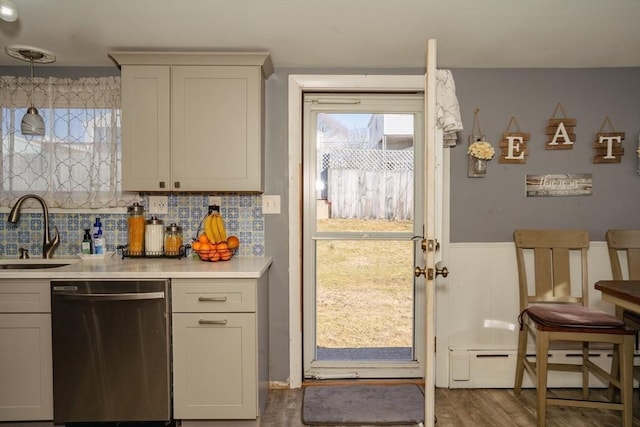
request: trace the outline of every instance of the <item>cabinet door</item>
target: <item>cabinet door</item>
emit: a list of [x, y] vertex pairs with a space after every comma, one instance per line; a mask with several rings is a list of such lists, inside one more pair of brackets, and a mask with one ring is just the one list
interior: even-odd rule
[[255, 314], [221, 313], [173, 313], [173, 380], [174, 418], [181, 419], [254, 419], [258, 416], [257, 407], [256, 345]]
[[51, 342], [51, 314], [0, 314], [0, 421], [22, 421], [53, 420], [53, 413], [52, 353]]
[[170, 162], [170, 66], [122, 66], [121, 80], [122, 114], [122, 170], [123, 189], [127, 191], [171, 191]]
[[262, 105], [263, 80], [260, 67], [250, 66], [173, 66], [172, 71], [172, 161], [173, 182], [179, 182], [180, 190], [199, 191], [262, 191], [263, 172]]

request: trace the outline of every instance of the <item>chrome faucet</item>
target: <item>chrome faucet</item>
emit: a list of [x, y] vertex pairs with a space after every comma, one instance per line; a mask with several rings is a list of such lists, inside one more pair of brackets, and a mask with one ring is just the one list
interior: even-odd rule
[[39, 196], [31, 194], [20, 197], [9, 213], [8, 220], [11, 223], [16, 224], [20, 217], [21, 206], [26, 199], [32, 198], [38, 201], [42, 205], [44, 219], [43, 242], [42, 257], [46, 259], [51, 258], [60, 241], [58, 229], [54, 226], [55, 232], [53, 238], [50, 238], [48, 218], [48, 208], [44, 200]]

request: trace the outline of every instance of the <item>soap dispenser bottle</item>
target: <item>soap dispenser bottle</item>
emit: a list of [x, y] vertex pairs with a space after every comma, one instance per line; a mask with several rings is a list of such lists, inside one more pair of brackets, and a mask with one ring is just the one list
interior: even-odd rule
[[95, 254], [104, 254], [105, 252], [105, 240], [102, 233], [102, 229], [100, 228], [94, 239], [94, 250]]
[[105, 240], [103, 234], [102, 225], [98, 216], [94, 225], [94, 232], [93, 236], [94, 244], [94, 254], [105, 254]]
[[83, 240], [81, 246], [81, 253], [84, 254], [92, 254], [93, 252], [93, 241], [91, 236], [90, 229], [85, 229], [84, 232]]

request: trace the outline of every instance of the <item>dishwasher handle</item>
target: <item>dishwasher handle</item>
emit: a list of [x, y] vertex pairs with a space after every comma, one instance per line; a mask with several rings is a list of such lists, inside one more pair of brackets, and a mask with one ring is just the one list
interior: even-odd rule
[[137, 300], [150, 300], [165, 299], [165, 292], [150, 292], [118, 293], [95, 293], [91, 294], [83, 293], [82, 294], [67, 292], [56, 292], [54, 289], [53, 296], [56, 298], [68, 300], [93, 300], [114, 301]]

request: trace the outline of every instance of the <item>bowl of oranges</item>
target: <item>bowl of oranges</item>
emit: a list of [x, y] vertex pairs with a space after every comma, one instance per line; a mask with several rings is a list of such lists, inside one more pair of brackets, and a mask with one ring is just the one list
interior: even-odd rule
[[229, 236], [226, 240], [218, 242], [213, 242], [203, 233], [198, 238], [198, 239], [191, 243], [191, 247], [194, 253], [203, 261], [215, 262], [222, 261], [227, 261], [231, 259], [239, 246], [239, 239], [235, 236]]

